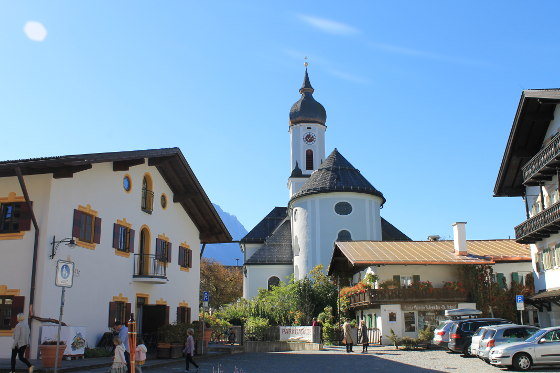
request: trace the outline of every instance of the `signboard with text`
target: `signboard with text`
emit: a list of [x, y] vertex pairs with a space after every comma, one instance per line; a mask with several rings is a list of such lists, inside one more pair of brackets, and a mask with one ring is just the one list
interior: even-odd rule
[[309, 342], [318, 343], [320, 338], [320, 327], [306, 326], [280, 326], [280, 341], [294, 341]]
[[522, 295], [516, 295], [516, 300], [517, 310], [522, 311], [525, 309], [524, 300], [524, 296]]

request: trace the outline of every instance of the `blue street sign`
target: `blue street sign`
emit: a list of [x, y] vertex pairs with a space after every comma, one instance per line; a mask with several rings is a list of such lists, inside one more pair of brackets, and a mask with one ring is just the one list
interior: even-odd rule
[[516, 295], [516, 303], [524, 303], [524, 296], [522, 295]]
[[209, 293], [208, 291], [204, 291], [203, 294], [203, 300], [204, 302], [208, 302], [209, 300]]

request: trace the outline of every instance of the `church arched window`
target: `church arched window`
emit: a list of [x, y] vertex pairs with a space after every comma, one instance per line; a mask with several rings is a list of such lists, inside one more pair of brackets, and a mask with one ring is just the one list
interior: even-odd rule
[[279, 286], [280, 282], [280, 279], [278, 277], [274, 276], [273, 276], [268, 279], [268, 290], [272, 290], [272, 287], [275, 286]]
[[309, 149], [307, 149], [306, 152], [306, 170], [313, 170], [313, 150]]
[[341, 230], [338, 234], [337, 241], [341, 242], [342, 241], [352, 241], [351, 233], [349, 231], [345, 230]]

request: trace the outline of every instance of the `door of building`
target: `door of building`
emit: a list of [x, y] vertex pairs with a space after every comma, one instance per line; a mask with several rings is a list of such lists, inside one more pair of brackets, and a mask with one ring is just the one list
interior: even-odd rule
[[163, 326], [169, 323], [168, 307], [164, 305], [142, 305], [142, 319], [141, 324], [142, 334], [146, 342], [153, 345], [156, 341], [158, 329]]

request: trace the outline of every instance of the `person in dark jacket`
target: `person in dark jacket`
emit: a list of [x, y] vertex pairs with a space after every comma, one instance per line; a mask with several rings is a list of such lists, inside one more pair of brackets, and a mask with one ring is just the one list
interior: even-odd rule
[[360, 328], [361, 334], [360, 343], [362, 343], [363, 348], [362, 353], [367, 353], [368, 351], [369, 341], [368, 334], [368, 330], [365, 323], [365, 320], [362, 320], [360, 324]]

